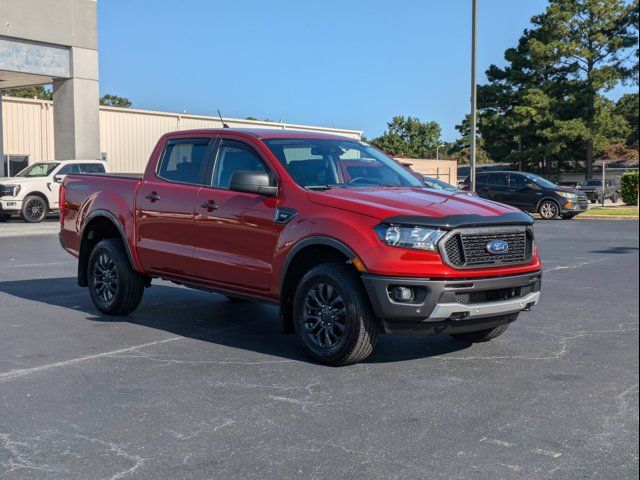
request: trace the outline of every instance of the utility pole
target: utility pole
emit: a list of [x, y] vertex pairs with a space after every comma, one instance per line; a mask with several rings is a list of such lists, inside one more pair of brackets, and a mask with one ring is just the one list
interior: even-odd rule
[[471, 136], [470, 159], [470, 191], [476, 192], [476, 126], [477, 120], [476, 116], [477, 98], [476, 75], [476, 56], [477, 34], [477, 0], [472, 0], [472, 39], [471, 62], [471, 117], [470, 122]]

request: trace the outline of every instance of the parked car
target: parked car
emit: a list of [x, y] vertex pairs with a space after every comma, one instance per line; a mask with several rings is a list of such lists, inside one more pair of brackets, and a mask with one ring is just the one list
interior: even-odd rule
[[108, 171], [106, 163], [99, 160], [67, 160], [63, 161], [41, 162], [33, 164], [19, 172], [13, 177], [0, 178], [0, 219], [5, 220], [14, 215], [21, 215], [24, 221], [30, 223], [37, 223], [42, 221], [48, 213], [59, 209], [58, 201], [60, 184], [67, 174], [104, 173]]
[[605, 181], [604, 193], [603, 192], [602, 180], [588, 180], [580, 189], [587, 197], [591, 203], [602, 202], [604, 196], [604, 200], [609, 199], [615, 204], [618, 200], [621, 188], [611, 181]]
[[143, 177], [68, 175], [61, 190], [60, 240], [63, 248], [78, 258], [78, 285], [86, 287], [97, 309], [108, 316], [134, 312], [154, 277], [195, 288], [218, 292], [232, 298], [254, 299], [279, 305], [283, 331], [295, 333], [307, 355], [330, 366], [360, 362], [372, 353], [379, 332], [414, 334], [448, 333], [462, 341], [483, 342], [501, 335], [518, 316], [538, 303], [542, 272], [530, 216], [518, 209], [477, 198], [427, 189], [412, 174], [377, 149], [361, 141], [313, 132], [220, 129], [176, 132], [164, 135], [155, 147]]
[[[478, 173], [476, 179], [476, 191], [480, 197], [513, 206], [532, 213], [537, 211], [543, 219], [550, 220], [560, 217], [564, 219], [571, 219], [588, 208], [588, 200], [584, 193], [578, 190], [573, 190], [561, 187], [537, 175], [523, 172], [492, 172], [490, 173]], [[466, 178], [464, 186], [469, 189], [469, 178]]]

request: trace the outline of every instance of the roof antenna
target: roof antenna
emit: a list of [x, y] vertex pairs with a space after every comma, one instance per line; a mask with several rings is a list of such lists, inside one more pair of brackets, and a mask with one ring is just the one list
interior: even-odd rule
[[225, 123], [223, 119], [219, 109], [217, 111], [220, 119], [223, 126], [223, 128], [230, 128], [228, 124]]

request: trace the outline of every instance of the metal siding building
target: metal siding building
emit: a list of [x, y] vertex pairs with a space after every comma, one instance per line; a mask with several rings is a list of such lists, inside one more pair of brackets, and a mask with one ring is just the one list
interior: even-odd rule
[[[219, 117], [100, 106], [100, 152], [106, 159], [112, 172], [141, 173], [158, 138], [166, 132], [198, 128], [222, 128]], [[2, 124], [4, 143], [4, 153], [8, 156], [28, 156], [29, 163], [54, 159], [53, 120], [53, 102], [49, 101], [9, 97], [2, 97]], [[330, 133], [360, 140], [363, 131], [349, 130], [272, 122], [225, 118], [223, 120], [231, 127], [291, 129]]]

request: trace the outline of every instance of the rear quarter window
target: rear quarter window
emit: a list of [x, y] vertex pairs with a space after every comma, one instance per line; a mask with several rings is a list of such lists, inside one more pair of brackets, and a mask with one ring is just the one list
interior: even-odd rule
[[82, 173], [87, 174], [101, 173], [105, 173], [105, 170], [104, 165], [100, 164], [80, 164], [80, 169]]
[[162, 178], [166, 180], [182, 183], [193, 184], [201, 184], [201, 174], [204, 163], [205, 163], [209, 145], [208, 139], [195, 139], [193, 140], [182, 140], [168, 143], [163, 154], [157, 173]]

